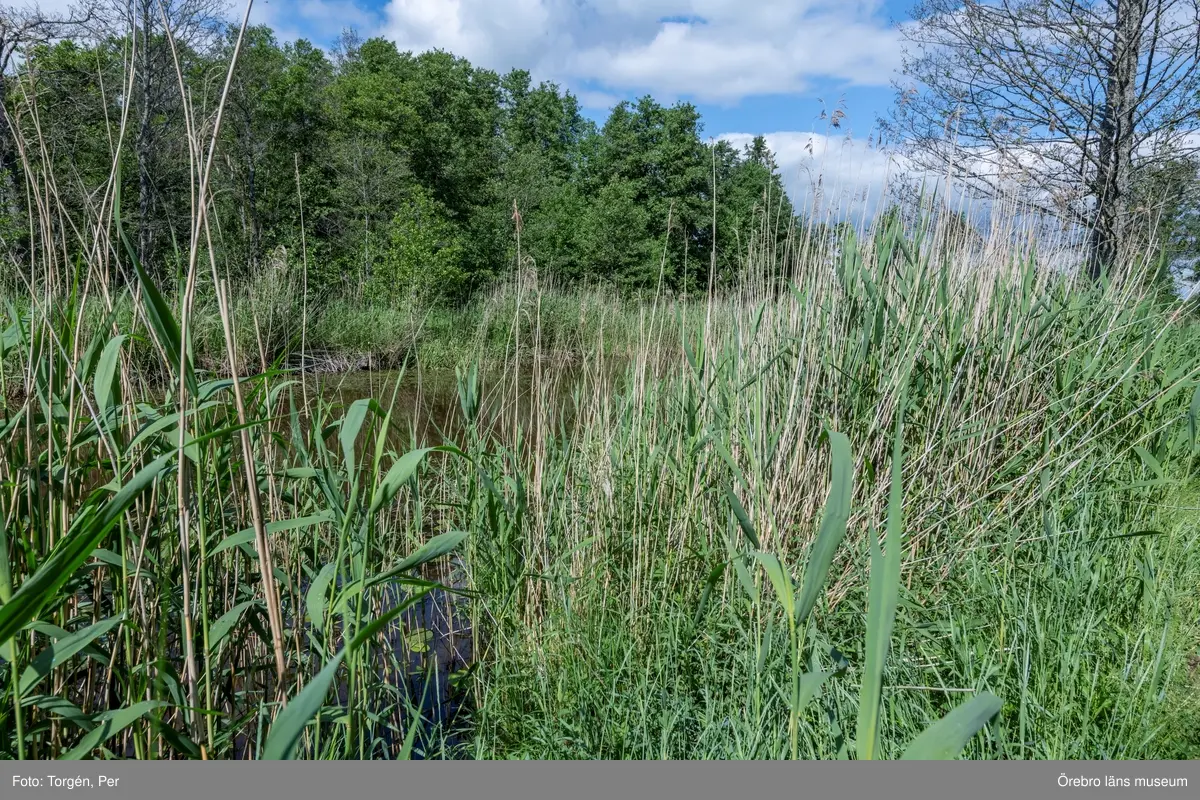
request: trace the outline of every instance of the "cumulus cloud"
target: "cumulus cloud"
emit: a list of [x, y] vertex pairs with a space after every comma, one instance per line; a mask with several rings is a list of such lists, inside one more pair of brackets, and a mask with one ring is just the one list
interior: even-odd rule
[[[646, 91], [667, 102], [684, 96], [701, 102], [733, 103], [750, 96], [811, 91], [818, 84], [877, 86], [888, 83], [900, 59], [900, 40], [883, 15], [881, 0], [546, 0], [388, 0], [382, 4], [365, 0], [260, 0], [255, 5], [253, 21], [273, 26], [284, 41], [304, 36], [327, 45], [346, 27], [392, 39], [404, 50], [422, 51], [440, 48], [502, 73], [516, 67], [528, 69], [539, 79], [553, 80], [572, 88], [590, 108], [605, 108], [613, 98]], [[229, 13], [240, 20], [242, 4], [234, 0]]]
[[[784, 131], [765, 134], [767, 144], [775, 154], [786, 189], [796, 206], [819, 217], [846, 218], [874, 214], [886, 192], [890, 181], [909, 172], [910, 166], [897, 154], [874, 147], [870, 141], [846, 136], [834, 136], [808, 131]], [[755, 136], [745, 133], [727, 133], [718, 137], [740, 148], [750, 143]]]
[[751, 95], [790, 93], [810, 89], [815, 81], [830, 80], [856, 85], [886, 84], [899, 60], [899, 41], [879, 12], [879, 3], [868, 0], [760, 0], [751, 4], [740, 0], [389, 0], [378, 32], [395, 40], [402, 49], [423, 50], [442, 47], [492, 69], [528, 68], [537, 76], [608, 93], [647, 91], [664, 98], [687, 96], [701, 101], [732, 102]]
[[[377, 11], [367, 9], [366, 0], [268, 0], [261, 20], [285, 31], [319, 32], [328, 42], [344, 27], [356, 27], [365, 35], [381, 35], [395, 41], [401, 50], [444, 49], [501, 72], [517, 67], [528, 69], [538, 78], [566, 84], [587, 108], [607, 109], [624, 97], [646, 91], [665, 103], [684, 97], [702, 102], [733, 103], [751, 96], [795, 94], [840, 85], [880, 86], [889, 83], [900, 60], [900, 40], [883, 14], [880, 0], [517, 0], [389, 0]], [[843, 217], [857, 210], [873, 214], [891, 177], [904, 170], [895, 157], [861, 139], [804, 131], [780, 131], [766, 135], [770, 147], [775, 150], [788, 190], [799, 206]], [[753, 134], [733, 132], [720, 136], [741, 147]]]
[[[251, 23], [271, 26], [281, 41], [294, 41], [300, 38], [308, 38], [325, 45], [346, 28], [354, 28], [366, 32], [374, 31], [380, 25], [380, 19], [376, 14], [366, 9], [356, 0], [258, 0], [252, 8]], [[239, 0], [234, 0], [229, 9], [230, 16], [240, 23], [246, 6]]]

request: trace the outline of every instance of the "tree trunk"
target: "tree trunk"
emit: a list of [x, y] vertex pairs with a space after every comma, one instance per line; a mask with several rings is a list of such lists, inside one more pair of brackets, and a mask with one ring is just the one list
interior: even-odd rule
[[1136, 81], [1142, 41], [1141, 33], [1148, 10], [1148, 0], [1116, 0], [1116, 16], [1111, 54], [1107, 68], [1107, 84], [1104, 108], [1099, 128], [1098, 170], [1094, 188], [1096, 203], [1089, 250], [1088, 273], [1095, 280], [1106, 270], [1114, 270], [1124, 254], [1133, 161], [1135, 116], [1137, 97]]
[[9, 119], [6, 106], [7, 98], [7, 77], [0, 65], [0, 215], [15, 217], [18, 209], [16, 179], [18, 161], [15, 144], [11, 135]]

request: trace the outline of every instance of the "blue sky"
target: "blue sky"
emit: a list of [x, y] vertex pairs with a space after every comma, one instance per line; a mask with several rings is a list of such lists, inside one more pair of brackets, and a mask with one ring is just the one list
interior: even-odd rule
[[[870, 146], [876, 118], [892, 104], [890, 83], [900, 62], [900, 43], [892, 23], [904, 19], [913, 0], [256, 0], [254, 19], [271, 25], [287, 41], [301, 36], [327, 46], [345, 26], [356, 28], [363, 36], [384, 35], [406, 50], [446, 49], [500, 73], [517, 66], [531, 71], [536, 79], [554, 80], [579, 96], [589, 116], [602, 121], [614, 103], [649, 93], [664, 103], [685, 100], [695, 103], [703, 115], [706, 134], [741, 142], [763, 133], [775, 151], [794, 197], [812, 195], [819, 181], [822, 202], [844, 203], [849, 198], [876, 195], [891, 168], [889, 158]], [[840, 105], [845, 114], [837, 131], [820, 118], [823, 108], [830, 114]]]

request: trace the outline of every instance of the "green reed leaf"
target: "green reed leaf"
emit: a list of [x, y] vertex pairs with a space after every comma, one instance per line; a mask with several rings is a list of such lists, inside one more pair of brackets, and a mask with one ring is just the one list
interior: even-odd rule
[[945, 760], [957, 758], [970, 740], [1001, 710], [1002, 700], [988, 692], [983, 692], [950, 712], [943, 718], [923, 732], [911, 742], [901, 758], [905, 760]]
[[848, 438], [843, 434], [830, 430], [829, 437], [832, 452], [831, 487], [824, 511], [824, 515], [804, 573], [802, 589], [796, 608], [796, 624], [803, 627], [824, 586], [828, 572], [837, 548], [845, 537], [853, 487], [853, 465]]
[[59, 589], [66, 583], [143, 491], [157, 479], [176, 455], [171, 451], [141, 469], [106, 502], [101, 499], [106, 489], [98, 490], [75, 518], [67, 534], [34, 575], [27, 579], [7, 603], [0, 607], [0, 645], [7, 642], [46, 605], [56, 598]]

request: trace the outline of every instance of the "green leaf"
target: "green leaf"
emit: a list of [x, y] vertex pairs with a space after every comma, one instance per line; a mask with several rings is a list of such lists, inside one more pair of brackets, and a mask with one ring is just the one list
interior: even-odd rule
[[709, 604], [713, 591], [717, 584], [723, 576], [728, 566], [728, 562], [721, 562], [713, 567], [710, 571], [701, 594], [693, 619], [693, 625], [699, 625]]
[[272, 724], [260, 756], [263, 760], [286, 760], [292, 758], [297, 744], [305, 728], [321, 709], [339, 666], [348, 653], [354, 652], [386, 625], [417, 602], [429, 591], [425, 587], [368, 625], [342, 650], [321, 669], [289, 703]]
[[[119, 570], [124, 569], [132, 576], [137, 570], [137, 565], [128, 559], [110, 550], [102, 548], [97, 548], [90, 556], [98, 561], [109, 565]], [[144, 565], [142, 565], [140, 575], [153, 581], [155, 577], [153, 573]]]
[[944, 760], [957, 758], [970, 740], [993, 717], [1001, 710], [1002, 700], [988, 692], [983, 692], [955, 709], [922, 733], [908, 746], [901, 758], [905, 760]]
[[726, 495], [734, 514], [743, 533], [752, 546], [756, 549], [761, 547], [756, 530], [747, 513], [737, 496], [731, 489], [726, 489]]
[[373, 401], [369, 399], [360, 399], [351, 404], [342, 422], [339, 434], [339, 438], [343, 451], [348, 478], [353, 481], [355, 472], [355, 443]]
[[340, 587], [335, 593], [334, 600], [330, 608], [330, 614], [334, 616], [344, 613], [348, 610], [351, 602], [362, 594], [368, 588], [362, 580], [354, 580]]
[[1198, 385], [1193, 395], [1188, 414], [1188, 426], [1189, 440], [1192, 450], [1195, 450], [1198, 437], [1198, 429], [1200, 429], [1200, 385]]
[[423, 459], [431, 452], [460, 452], [455, 448], [440, 446], [425, 448], [409, 452], [397, 459], [377, 487], [370, 508], [370, 512], [375, 512], [394, 498], [400, 489], [413, 475]]
[[757, 587], [754, 582], [747, 566], [748, 557], [744, 557], [733, 553], [730, 557], [736, 578], [745, 593], [752, 604], [757, 604], [759, 599]]
[[19, 320], [18, 320], [0, 333], [0, 359], [3, 359], [7, 354], [9, 350], [15, 347], [23, 341], [23, 337], [24, 331]]
[[407, 453], [396, 460], [376, 489], [375, 495], [369, 511], [374, 512], [394, 498], [401, 486], [411, 478], [422, 460], [434, 448], [424, 448]]
[[107, 413], [114, 400], [113, 383], [119, 360], [121, 346], [128, 336], [119, 335], [112, 338], [103, 348], [94, 377], [93, 385], [97, 404], [97, 410], [100, 420], [105, 420]]
[[[0, 514], [0, 606], [9, 602], [13, 591], [9, 551], [9, 537], [4, 514]], [[16, 658], [14, 643], [0, 641], [0, 660], [14, 662]]]
[[830, 430], [829, 437], [832, 453], [830, 493], [825, 506], [824, 515], [805, 570], [801, 594], [797, 602], [796, 621], [798, 626], [803, 626], [816, 603], [823, 587], [836, 550], [844, 538], [849, 517], [853, 483], [853, 465], [848, 438], [843, 434]]
[[252, 558], [256, 557], [256, 552], [248, 546], [255, 541], [256, 533], [253, 528], [249, 528], [240, 531], [227, 537], [208, 553], [210, 559], [222, 552], [235, 547], [242, 547], [247, 553]]
[[324, 565], [309, 587], [305, 600], [307, 612], [314, 628], [318, 630], [323, 630], [325, 622], [325, 609], [326, 597], [329, 585], [333, 578], [336, 568], [336, 564], [332, 562]]
[[[304, 528], [323, 523], [332, 521], [334, 515], [327, 510], [314, 515], [275, 521], [267, 524], [265, 528], [268, 535], [286, 531]], [[247, 528], [229, 536], [209, 552], [210, 557], [233, 547], [253, 542], [255, 538], [255, 528]]]
[[231, 388], [235, 382], [232, 379], [224, 378], [207, 381], [199, 385], [197, 393], [197, 398], [198, 402], [204, 402], [210, 400], [219, 392]]
[[149, 712], [167, 705], [167, 703], [158, 700], [142, 701], [127, 708], [119, 709], [99, 715], [95, 719], [96, 727], [84, 736], [76, 747], [61, 757], [64, 760], [79, 760], [87, 757], [94, 749], [132, 724]]
[[158, 477], [175, 456], [173, 451], [160, 457], [140, 470], [104, 504], [100, 499], [105, 489], [98, 490], [86, 503], [59, 544], [34, 575], [25, 581], [9, 601], [0, 608], [0, 645], [7, 642], [48, 603], [56, 597], [59, 590], [86, 560], [136, 498]]
[[197, 394], [196, 380], [189, 355], [181, 362], [182, 337], [178, 324], [169, 305], [139, 260], [126, 234], [122, 230], [119, 235], [126, 247], [142, 289], [145, 310], [151, 329], [174, 369], [177, 378], [182, 372], [189, 392], [193, 395]]
[[860, 693], [856, 735], [856, 747], [860, 759], [869, 760], [876, 758], [878, 749], [883, 673], [893, 629], [899, 596], [902, 544], [902, 517], [903, 495], [901, 482], [902, 464], [902, 422], [898, 414], [893, 444], [890, 491], [887, 520], [887, 555], [883, 556], [873, 525], [869, 532], [871, 555], [866, 642], [866, 657]]
[[216, 620], [209, 628], [209, 642], [208, 646], [210, 654], [215, 654], [221, 644], [240, 620], [247, 608], [260, 602], [259, 600], [255, 599], [239, 603]]
[[123, 613], [106, 619], [61, 638], [41, 651], [32, 661], [22, 674], [18, 687], [19, 694], [23, 696], [30, 691], [55, 668], [64, 663], [121, 622], [125, 618]]
[[1145, 465], [1151, 469], [1160, 480], [1165, 478], [1164, 470], [1160, 462], [1143, 446], [1137, 445], [1132, 448]]
[[[814, 672], [805, 673], [800, 676], [796, 704], [796, 713], [801, 713], [817, 695], [825, 682], [831, 677], [837, 674], [837, 671]], [[789, 703], [791, 699], [785, 698]]]
[[58, 696], [36, 695], [23, 698], [22, 705], [36, 707], [48, 713], [54, 714], [56, 718], [65, 720], [70, 722], [86, 732], [93, 730], [95, 726], [92, 720], [92, 715], [86, 714], [74, 704], [68, 700]]
[[792, 577], [787, 571], [778, 557], [774, 554], [762, 552], [756, 552], [755, 557], [762, 565], [773, 586], [777, 599], [782, 606], [788, 619], [789, 629], [793, 628], [795, 624], [794, 614], [795, 610], [794, 591]]
[[466, 531], [452, 531], [435, 536], [423, 545], [414, 553], [405, 559], [393, 569], [369, 579], [366, 583], [366, 589], [399, 576], [414, 569], [419, 566], [443, 556], [457, 548], [468, 535]]
[[411, 754], [418, 726], [414, 720], [413, 722], [411, 716], [408, 730], [406, 733], [402, 749], [396, 760], [411, 760]]
[[404, 612], [423, 600], [426, 595], [435, 587], [431, 584], [416, 588], [405, 600], [389, 610], [365, 626], [357, 633], [348, 646], [351, 652], [355, 652], [378, 634], [385, 627]]
[[[126, 449], [131, 451], [154, 435], [167, 431], [177, 434], [177, 427], [181, 418], [185, 419], [201, 412], [205, 411], [218, 405], [217, 401], [209, 401], [200, 405], [194, 410], [189, 410], [185, 415], [175, 412], [158, 418], [139, 430]], [[207, 437], [211, 438], [210, 434], [206, 436], [191, 440], [188, 444], [200, 441]], [[171, 443], [173, 447], [176, 443], [173, 439]]]
[[418, 628], [405, 635], [404, 639], [406, 647], [410, 652], [417, 653], [424, 653], [428, 651], [433, 638], [433, 631], [426, 628]]

